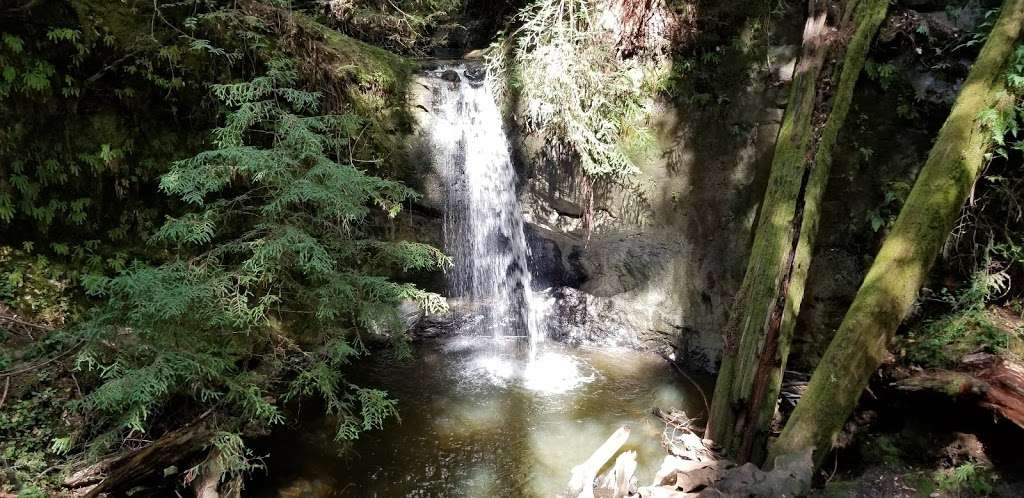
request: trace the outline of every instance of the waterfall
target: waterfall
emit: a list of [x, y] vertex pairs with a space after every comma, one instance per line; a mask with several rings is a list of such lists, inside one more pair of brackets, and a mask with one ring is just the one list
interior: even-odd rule
[[453, 257], [454, 267], [449, 282], [452, 295], [466, 297], [485, 307], [484, 331], [497, 338], [510, 336], [529, 337], [531, 356], [542, 337], [542, 329], [536, 306], [531, 306], [531, 276], [527, 265], [528, 251], [521, 208], [516, 193], [517, 176], [513, 166], [501, 115], [489, 86], [482, 81], [482, 70], [459, 65], [433, 71], [441, 80], [434, 90], [432, 124], [429, 130], [434, 166], [442, 175], [446, 188], [445, 222], [445, 250]]

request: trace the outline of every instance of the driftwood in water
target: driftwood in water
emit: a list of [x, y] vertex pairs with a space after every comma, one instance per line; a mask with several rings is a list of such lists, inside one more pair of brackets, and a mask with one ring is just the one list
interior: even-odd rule
[[637, 467], [637, 455], [636, 451], [626, 451], [618, 455], [612, 470], [607, 476], [602, 487], [611, 491], [612, 498], [623, 498], [631, 495], [636, 492], [636, 481], [635, 474]]
[[958, 398], [972, 399], [1024, 429], [1024, 363], [1013, 357], [981, 353], [966, 355], [959, 363], [956, 370], [936, 370], [926, 371], [893, 383], [894, 388], [906, 391], [932, 391]]
[[594, 482], [601, 467], [612, 458], [627, 441], [630, 434], [630, 427], [622, 426], [617, 430], [584, 462], [573, 468], [567, 491], [568, 497], [594, 498]]
[[[719, 460], [709, 441], [702, 439], [693, 429], [693, 420], [680, 410], [665, 411], [655, 408], [652, 413], [665, 422], [666, 428], [663, 434], [663, 444], [672, 454], [665, 458], [651, 485], [640, 487], [635, 486], [636, 452], [630, 451], [619, 454], [611, 471], [605, 475], [597, 492], [603, 497], [675, 498], [737, 496], [801, 496], [810, 489], [813, 463], [810, 450], [794, 455], [785, 455], [775, 459], [773, 470], [765, 471], [750, 463], [739, 466], [727, 460]], [[594, 483], [598, 472], [622, 447], [629, 437], [629, 428], [621, 427], [584, 462], [573, 469], [567, 496], [593, 498], [595, 494]]]
[[94, 498], [102, 493], [115, 494], [125, 491], [135, 484], [195, 453], [207, 445], [214, 431], [201, 416], [197, 421], [166, 434], [155, 441], [139, 449], [110, 456], [90, 466], [75, 472], [64, 481], [64, 487], [80, 494], [84, 493], [84, 498]]

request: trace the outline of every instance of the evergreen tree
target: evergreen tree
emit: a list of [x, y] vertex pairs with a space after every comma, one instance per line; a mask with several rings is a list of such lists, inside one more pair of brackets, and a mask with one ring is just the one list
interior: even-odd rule
[[362, 123], [358, 116], [318, 115], [319, 94], [298, 89], [292, 61], [275, 58], [264, 75], [250, 81], [212, 86], [216, 96], [230, 109], [223, 126], [213, 131], [214, 148], [175, 163], [159, 184], [162, 190], [195, 206], [193, 211], [167, 220], [152, 241], [173, 245], [173, 259], [159, 266], [135, 265], [115, 278], [94, 278], [86, 282], [89, 292], [108, 301], [82, 329], [85, 345], [77, 360], [81, 367], [98, 372], [103, 383], [78, 403], [93, 419], [99, 449], [129, 433], [145, 432], [154, 412], [182, 411], [182, 399], [195, 412], [211, 407], [228, 417], [220, 430], [238, 434], [247, 423], [266, 427], [283, 421], [281, 404], [305, 396], [321, 397], [327, 412], [338, 417], [338, 439], [353, 439], [395, 412], [395, 403], [382, 391], [353, 385], [344, 379], [340, 368], [365, 351], [363, 336], [367, 333], [401, 339], [395, 304], [410, 298], [431, 312], [445, 308], [443, 298], [385, 277], [398, 270], [445, 269], [449, 259], [432, 246], [378, 237], [378, 222], [396, 216], [404, 203], [418, 195], [400, 183], [367, 174], [346, 161]]

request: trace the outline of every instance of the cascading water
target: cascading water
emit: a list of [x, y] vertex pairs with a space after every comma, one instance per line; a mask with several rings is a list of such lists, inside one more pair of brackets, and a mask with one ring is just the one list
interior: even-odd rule
[[529, 338], [531, 359], [543, 335], [540, 314], [531, 304], [531, 277], [527, 264], [528, 252], [521, 209], [516, 194], [516, 177], [500, 113], [488, 85], [462, 65], [438, 70], [444, 81], [434, 93], [434, 122], [430, 131], [435, 166], [443, 176], [447, 187], [445, 225], [446, 249], [456, 262], [450, 280], [451, 294], [466, 297], [486, 307], [484, 329], [496, 338], [516, 336]]
[[[401, 400], [401, 424], [389, 424], [385, 430], [369, 431], [352, 445], [359, 458], [335, 457], [334, 420], [325, 421], [321, 439], [307, 430], [280, 434], [283, 452], [272, 451], [273, 484], [254, 487], [255, 497], [268, 497], [325, 492], [333, 496], [555, 496], [564, 490], [568, 462], [584, 461], [623, 422], [646, 428], [651, 406], [681, 406], [689, 413], [700, 413], [697, 396], [682, 395], [691, 385], [676, 383], [670, 366], [656, 356], [630, 352], [627, 362], [619, 352], [576, 347], [553, 340], [539, 341], [547, 323], [544, 302], [532, 300], [524, 224], [515, 191], [516, 179], [500, 117], [491, 93], [479, 80], [468, 79], [464, 68], [434, 71], [422, 86], [432, 89], [431, 101], [417, 101], [427, 111], [421, 122], [431, 138], [434, 168], [442, 174], [447, 198], [445, 216], [446, 248], [456, 264], [450, 279], [452, 293], [483, 305], [485, 323], [466, 322], [466, 333], [414, 344], [414, 360], [399, 363], [379, 354], [352, 372], [354, 383], [383, 387]], [[642, 437], [629, 449], [638, 452], [637, 461], [655, 462], [665, 457], [657, 437]], [[527, 335], [532, 339], [529, 357], [523, 354]], [[614, 409], [608, 408], [608, 400], [616, 400]]]

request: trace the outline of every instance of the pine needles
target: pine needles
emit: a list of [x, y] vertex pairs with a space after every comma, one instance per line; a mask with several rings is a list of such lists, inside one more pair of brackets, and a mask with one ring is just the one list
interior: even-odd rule
[[[114, 278], [92, 277], [87, 283], [91, 295], [104, 297], [107, 303], [81, 330], [89, 342], [76, 361], [80, 368], [97, 374], [101, 384], [76, 405], [95, 421], [93, 432], [80, 435], [102, 445], [148, 431], [155, 414], [178, 410], [185, 399], [193, 407], [213, 407], [226, 416], [222, 430], [234, 435], [250, 424], [266, 428], [284, 421], [282, 404], [306, 397], [321, 398], [327, 412], [338, 417], [338, 439], [353, 439], [396, 413], [396, 402], [380, 391], [349, 384], [341, 374], [343, 367], [366, 351], [360, 334], [392, 335], [398, 331], [396, 305], [408, 298], [435, 312], [445, 306], [441, 297], [383, 277], [399, 270], [447, 268], [450, 260], [436, 248], [413, 242], [378, 238], [374, 220], [392, 218], [417, 194], [400, 183], [370, 175], [341, 159], [361, 124], [359, 116], [317, 115], [319, 94], [298, 89], [293, 63], [285, 58], [270, 61], [266, 74], [246, 82], [213, 86], [213, 91], [229, 111], [222, 126], [212, 132], [214, 148], [174, 163], [160, 183], [161, 190], [186, 202], [193, 210], [167, 220], [151, 242], [172, 248], [177, 257], [159, 266], [137, 264]], [[246, 456], [232, 440], [223, 438], [220, 455]], [[313, 330], [302, 335], [289, 332], [293, 327]], [[236, 462], [224, 468], [246, 469]]]

